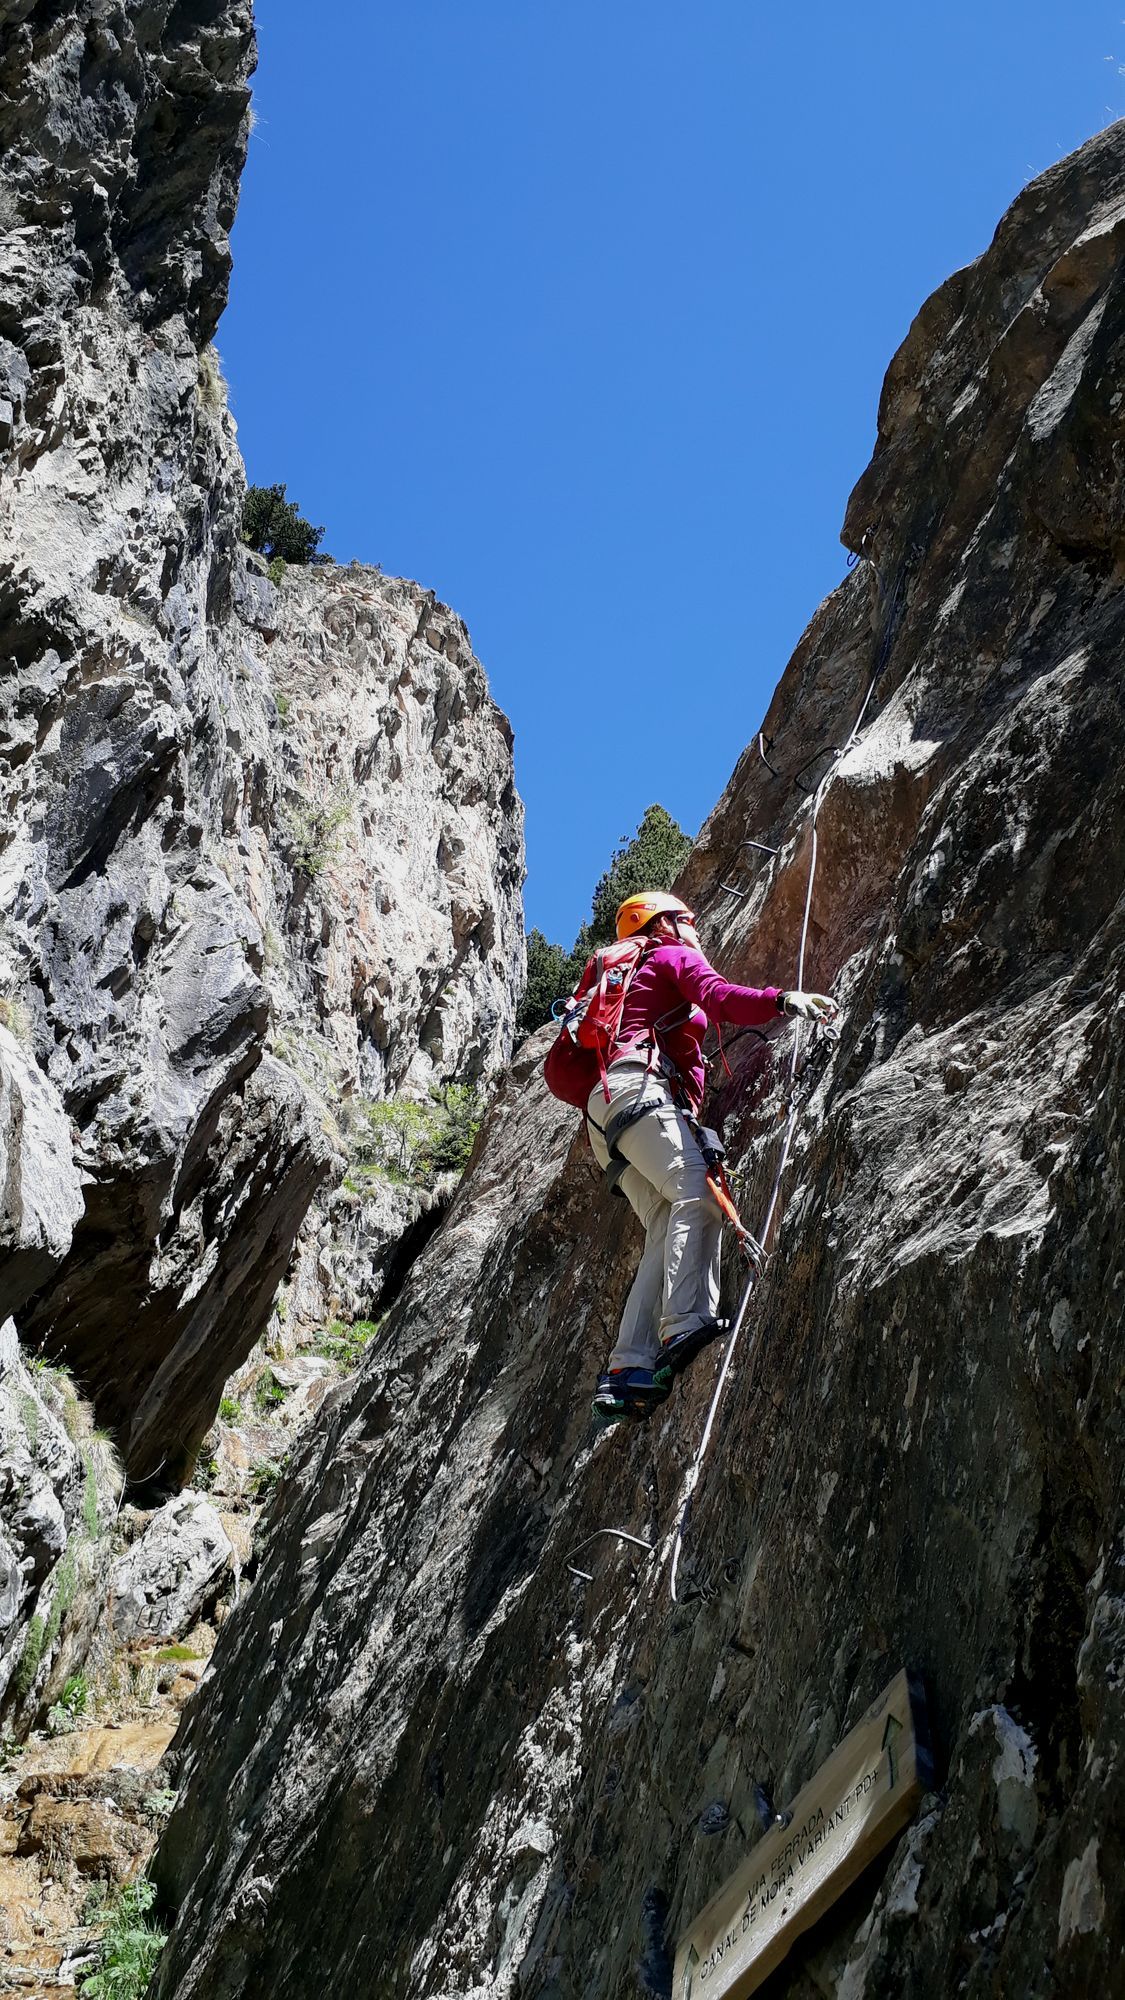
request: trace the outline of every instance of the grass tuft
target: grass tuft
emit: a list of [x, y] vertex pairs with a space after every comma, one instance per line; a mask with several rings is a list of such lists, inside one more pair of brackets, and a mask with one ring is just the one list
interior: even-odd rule
[[18, 1701], [25, 1699], [34, 1684], [43, 1656], [47, 1621], [37, 1612], [29, 1622], [20, 1658], [13, 1677], [13, 1690]]
[[47, 1731], [52, 1737], [72, 1732], [88, 1712], [90, 1699], [90, 1686], [85, 1674], [78, 1672], [67, 1680], [58, 1701], [49, 1708], [47, 1716]]
[[145, 1878], [124, 1887], [112, 1906], [99, 1946], [99, 1961], [96, 1970], [82, 1979], [79, 1990], [83, 2000], [141, 2000], [151, 1980], [161, 1951], [166, 1941], [164, 1933], [147, 1918], [156, 1896], [155, 1886]]
[[377, 1334], [380, 1321], [359, 1320], [349, 1324], [333, 1319], [320, 1335], [315, 1345], [315, 1351], [325, 1358], [335, 1362], [346, 1372], [354, 1370], [363, 1358], [368, 1342]]

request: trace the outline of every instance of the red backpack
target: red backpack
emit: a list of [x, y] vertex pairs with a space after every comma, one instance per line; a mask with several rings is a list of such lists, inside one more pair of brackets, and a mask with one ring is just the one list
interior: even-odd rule
[[568, 1104], [584, 1109], [591, 1091], [600, 1077], [607, 1104], [611, 1100], [606, 1069], [614, 1054], [624, 1002], [633, 974], [656, 940], [639, 936], [602, 947], [588, 960], [574, 994], [561, 1005], [561, 1028], [544, 1062], [544, 1076], [551, 1093]]

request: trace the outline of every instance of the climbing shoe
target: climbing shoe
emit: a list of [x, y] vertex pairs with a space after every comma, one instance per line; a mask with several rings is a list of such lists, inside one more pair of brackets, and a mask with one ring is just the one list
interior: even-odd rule
[[595, 1425], [599, 1430], [619, 1422], [644, 1423], [668, 1396], [672, 1379], [658, 1381], [651, 1370], [639, 1368], [611, 1370], [600, 1376], [592, 1406]]
[[706, 1321], [698, 1327], [672, 1335], [662, 1342], [660, 1358], [653, 1379], [658, 1383], [666, 1383], [669, 1389], [677, 1376], [684, 1371], [706, 1346], [725, 1335], [729, 1328], [729, 1322], [724, 1319]]

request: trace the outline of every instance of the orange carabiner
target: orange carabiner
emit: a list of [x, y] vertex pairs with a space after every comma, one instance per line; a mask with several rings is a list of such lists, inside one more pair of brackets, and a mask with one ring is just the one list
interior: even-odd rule
[[765, 1254], [761, 1246], [742, 1222], [731, 1197], [724, 1169], [721, 1163], [707, 1177], [707, 1183], [718, 1205], [734, 1229], [741, 1249], [760, 1278], [765, 1266]]
[[714, 1175], [707, 1174], [707, 1183], [718, 1205], [737, 1232], [744, 1233], [744, 1227], [730, 1196], [725, 1177], [720, 1167]]

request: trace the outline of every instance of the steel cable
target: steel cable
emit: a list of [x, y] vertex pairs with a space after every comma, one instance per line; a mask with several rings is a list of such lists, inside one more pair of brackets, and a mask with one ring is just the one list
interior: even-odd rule
[[[865, 696], [846, 740], [815, 791], [810, 818], [811, 846], [797, 961], [796, 989], [802, 991], [812, 902], [818, 859], [817, 819], [822, 804], [841, 763], [857, 737], [889, 654], [905, 564], [900, 566], [888, 604], [887, 620]], [[692, 1500], [697, 1488], [723, 1393], [752, 1294], [757, 1273], [751, 1269], [745, 1281], [709, 1407], [701, 1439], [687, 1475], [671, 1541], [670, 1591], [673, 1603], [677, 1602], [678, 1569]], [[800, 1110], [795, 1089], [804, 1023], [797, 1021], [790, 1054], [787, 1120], [764, 1222], [756, 1238], [766, 1252]], [[667, 1542], [659, 1560], [662, 1567], [667, 1551]]]

